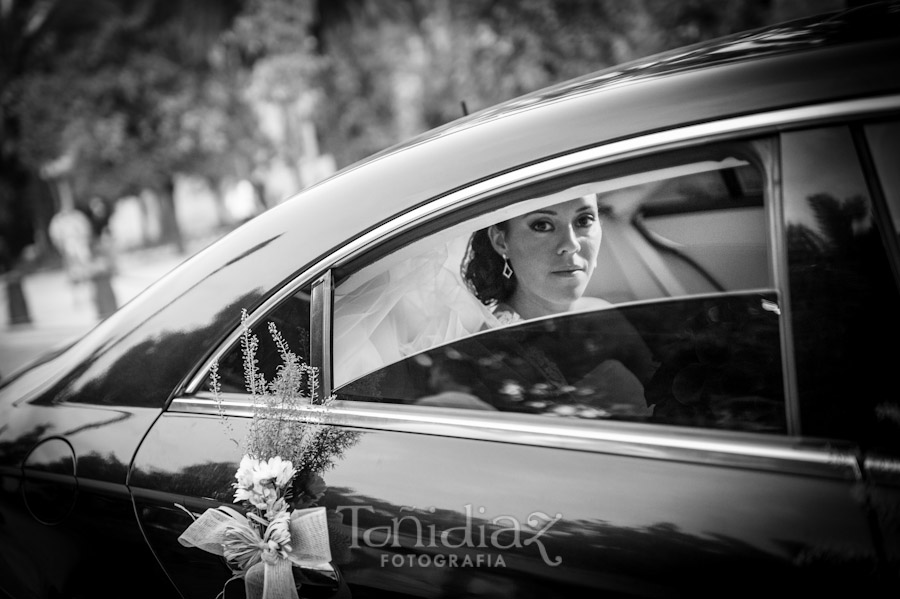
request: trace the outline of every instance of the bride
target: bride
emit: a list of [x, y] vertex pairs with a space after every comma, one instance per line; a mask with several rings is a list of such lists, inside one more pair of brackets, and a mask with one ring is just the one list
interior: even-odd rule
[[337, 386], [409, 356], [522, 318], [531, 318], [564, 311], [577, 306], [595, 266], [600, 243], [601, 231], [594, 195], [558, 204], [540, 205], [531, 213], [517, 215], [479, 231], [449, 231], [450, 239], [425, 240], [355, 273], [335, 288], [334, 336], [335, 382]]
[[[538, 204], [528, 213], [519, 208], [506, 219], [444, 244], [426, 241], [427, 252], [412, 248], [384, 266], [372, 265], [378, 273], [359, 271], [355, 282], [338, 285], [335, 300], [335, 377], [337, 386], [378, 370], [414, 355], [420, 363], [431, 363], [431, 395], [417, 397], [418, 404], [497, 409], [484, 395], [469, 388], [480, 381], [492, 385], [499, 372], [469, 372], [441, 378], [442, 369], [459, 367], [459, 360], [442, 360], [429, 349], [470, 338], [485, 353], [484, 358], [520, 355], [528, 365], [515, 377], [523, 385], [546, 384], [559, 389], [576, 387], [605, 405], [607, 397], [616, 404], [627, 404], [629, 414], [647, 409], [642, 386], [637, 377], [616, 359], [604, 359], [571, 382], [564, 372], [570, 370], [566, 355], [552, 356], [530, 342], [519, 343], [506, 335], [483, 337], [476, 333], [517, 322], [578, 310], [609, 306], [605, 300], [584, 296], [596, 266], [603, 233], [595, 195], [590, 194], [551, 204]], [[383, 389], [401, 386], [403, 377], [398, 375], [377, 383]], [[501, 344], [494, 355], [489, 347], [492, 339]], [[393, 391], [398, 398], [406, 392]]]
[[525, 214], [476, 232], [472, 237], [466, 261], [462, 265], [463, 277], [476, 297], [484, 304], [493, 307], [494, 314], [502, 324], [606, 304], [603, 300], [582, 297], [596, 266], [602, 233], [596, 200], [593, 196], [585, 196]]

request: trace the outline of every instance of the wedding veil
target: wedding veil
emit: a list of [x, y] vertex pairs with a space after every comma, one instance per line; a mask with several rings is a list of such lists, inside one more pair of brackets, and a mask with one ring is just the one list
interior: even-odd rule
[[356, 273], [335, 288], [334, 315], [334, 379], [337, 387], [384, 366], [441, 344], [473, 334], [497, 323], [489, 308], [485, 306], [469, 291], [461, 277], [460, 267], [467, 250], [469, 233], [446, 242], [438, 242], [432, 247], [408, 257], [378, 262]]

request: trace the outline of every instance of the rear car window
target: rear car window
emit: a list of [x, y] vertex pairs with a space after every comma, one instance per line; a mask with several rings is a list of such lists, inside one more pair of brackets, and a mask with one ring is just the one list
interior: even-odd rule
[[[900, 401], [893, 389], [898, 356], [893, 341], [900, 333], [898, 286], [886, 250], [896, 232], [873, 201], [872, 189], [879, 189], [877, 180], [867, 180], [862, 166], [860, 149], [850, 126], [838, 126], [783, 134], [782, 146], [787, 260], [790, 288], [793, 342], [796, 364], [801, 432], [805, 435], [853, 440], [865, 449], [878, 449], [900, 455]], [[875, 146], [879, 156], [886, 146]], [[883, 156], [875, 164], [885, 164]], [[890, 160], [897, 165], [896, 153]]]

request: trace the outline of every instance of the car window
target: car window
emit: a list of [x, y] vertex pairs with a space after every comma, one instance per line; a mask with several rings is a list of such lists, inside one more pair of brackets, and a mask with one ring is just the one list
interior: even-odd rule
[[572, 313], [495, 329], [417, 354], [344, 386], [338, 393], [341, 399], [567, 416], [585, 419], [621, 419], [691, 426], [770, 432], [786, 431], [777, 303], [771, 292], [696, 297], [625, 305], [621, 308]]
[[898, 165], [900, 161], [900, 120], [884, 123], [874, 124], [866, 127], [866, 135], [869, 142], [879, 181], [887, 204], [892, 232], [896, 236], [900, 235], [900, 169]]
[[[269, 323], [274, 324], [291, 350], [305, 362], [310, 363], [310, 287], [306, 286], [280, 303], [277, 307], [251, 327], [250, 333], [258, 339], [258, 346], [256, 351], [257, 367], [267, 380], [274, 380], [277, 368], [283, 364], [283, 360], [269, 330]], [[232, 345], [218, 362], [218, 372], [222, 392], [244, 393], [246, 389], [244, 372], [244, 358], [240, 339]], [[208, 376], [201, 389], [210, 389], [210, 381]]]
[[[897, 454], [900, 446], [900, 401], [892, 390], [899, 356], [894, 341], [900, 333], [898, 290], [885, 249], [886, 236], [896, 235], [888, 223], [880, 222], [854, 144], [853, 135], [847, 126], [785, 133], [782, 144], [785, 217], [793, 338], [803, 434], [852, 440], [868, 448], [881, 448]], [[888, 146], [875, 144], [876, 154]], [[889, 162], [896, 166], [896, 153]]]
[[[517, 192], [513, 198], [483, 201], [483, 212], [372, 259], [368, 257], [340, 273], [334, 295], [334, 376], [336, 393], [340, 399], [576, 416], [586, 418], [624, 418], [720, 428], [785, 431], [778, 307], [769, 261], [767, 178], [771, 143], [758, 141], [693, 149], [601, 168]], [[582, 295], [569, 312], [526, 319], [499, 301], [487, 302], [470, 274], [477, 233], [522, 217], [527, 225], [554, 231], [561, 223], [542, 215], [563, 214], [571, 206], [595, 205], [601, 232], [595, 267]], [[512, 263], [519, 285], [525, 285], [524, 265]]]

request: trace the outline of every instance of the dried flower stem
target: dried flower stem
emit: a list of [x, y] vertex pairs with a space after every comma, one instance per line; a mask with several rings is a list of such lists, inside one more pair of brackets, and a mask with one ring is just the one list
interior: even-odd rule
[[[330, 425], [327, 410], [335, 397], [319, 398], [319, 370], [305, 363], [290, 347], [274, 323], [268, 323], [268, 329], [282, 360], [271, 383], [259, 369], [256, 355], [260, 341], [251, 331], [248, 324], [249, 316], [245, 308], [241, 313], [241, 341], [245, 386], [253, 401], [254, 413], [245, 445], [246, 453], [254, 459], [268, 460], [277, 456], [291, 461], [299, 471], [317, 474], [332, 466], [333, 461], [357, 440], [358, 433]], [[211, 370], [211, 390], [215, 394], [223, 420], [225, 415], [220, 396], [221, 390], [217, 364]]]

